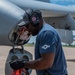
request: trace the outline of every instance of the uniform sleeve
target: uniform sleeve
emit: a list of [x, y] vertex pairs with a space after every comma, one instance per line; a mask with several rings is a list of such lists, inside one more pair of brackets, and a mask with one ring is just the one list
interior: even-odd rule
[[55, 52], [56, 50], [56, 37], [54, 33], [50, 31], [45, 31], [41, 34], [40, 39], [39, 49], [40, 51], [39, 50], [40, 54], [52, 52]]

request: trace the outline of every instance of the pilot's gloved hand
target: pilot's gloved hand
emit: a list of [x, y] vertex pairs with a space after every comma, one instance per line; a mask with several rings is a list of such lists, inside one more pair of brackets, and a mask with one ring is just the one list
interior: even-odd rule
[[15, 70], [21, 69], [24, 68], [24, 63], [25, 65], [26, 60], [16, 60], [12, 62], [10, 62], [10, 67]]

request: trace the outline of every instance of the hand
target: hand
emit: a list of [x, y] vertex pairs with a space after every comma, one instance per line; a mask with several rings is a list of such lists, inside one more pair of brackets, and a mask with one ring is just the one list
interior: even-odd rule
[[24, 66], [26, 60], [16, 60], [12, 62], [10, 62], [10, 67], [15, 70], [21, 69], [25, 67]]

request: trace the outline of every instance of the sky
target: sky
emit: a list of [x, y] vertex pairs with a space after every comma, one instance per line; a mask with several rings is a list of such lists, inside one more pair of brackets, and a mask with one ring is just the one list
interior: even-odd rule
[[[75, 0], [50, 0], [51, 3], [56, 4], [63, 5], [64, 6], [75, 5]], [[33, 37], [32, 36], [29, 42], [29, 43], [33, 43], [34, 42], [35, 44], [36, 36]], [[75, 31], [73, 31], [73, 35], [75, 35]], [[75, 42], [72, 43], [75, 44]]]
[[66, 6], [69, 5], [75, 5], [75, 0], [50, 0], [51, 3], [62, 5]]

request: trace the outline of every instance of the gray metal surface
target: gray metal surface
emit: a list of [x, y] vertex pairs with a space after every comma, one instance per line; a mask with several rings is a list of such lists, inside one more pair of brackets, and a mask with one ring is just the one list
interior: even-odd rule
[[12, 45], [12, 44], [8, 38], [8, 35], [12, 28], [20, 22], [20, 20], [22, 20], [24, 13], [24, 11], [20, 8], [10, 2], [5, 0], [1, 0], [0, 3], [0, 45]]
[[59, 29], [57, 29], [58, 32], [62, 42], [69, 44], [71, 44], [73, 41], [73, 34], [71, 30]]
[[75, 30], [75, 19], [74, 21], [73, 17], [69, 14], [66, 15], [61, 17], [45, 17], [44, 19], [47, 23], [51, 24], [54, 28], [60, 29], [71, 30]]
[[73, 38], [75, 38], [75, 35], [73, 35]]
[[50, 3], [50, 0], [35, 0], [38, 1]]
[[[5, 75], [12, 75], [13, 71], [10, 66], [9, 61], [13, 61], [18, 59], [23, 60], [21, 59], [26, 60], [27, 58], [28, 61], [33, 59], [33, 57], [31, 53], [25, 50], [21, 50], [20, 48], [14, 48], [16, 49], [11, 49], [9, 52], [7, 59], [5, 63], [6, 63], [5, 66]], [[28, 70], [29, 74], [33, 71], [31, 69]], [[25, 75], [25, 74], [24, 73], [24, 75]]]
[[28, 1], [30, 0], [7, 0], [13, 3], [18, 6], [24, 10], [29, 9], [27, 8], [40, 9], [42, 11], [43, 15], [43, 17], [52, 17], [63, 16], [69, 13], [74, 17], [75, 16], [75, 12], [74, 8], [69, 7], [65, 6], [63, 6], [55, 4], [44, 2], [43, 2], [32, 0]]

